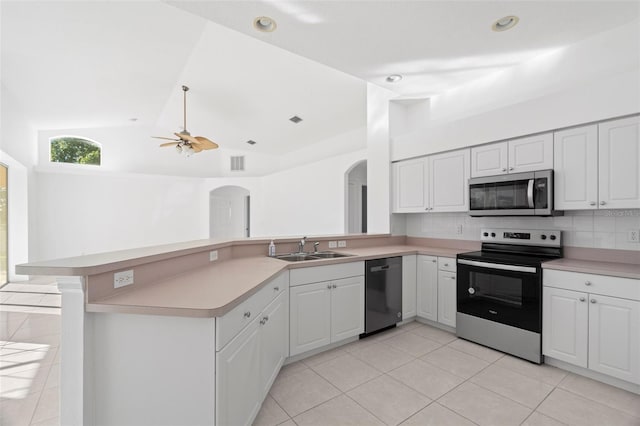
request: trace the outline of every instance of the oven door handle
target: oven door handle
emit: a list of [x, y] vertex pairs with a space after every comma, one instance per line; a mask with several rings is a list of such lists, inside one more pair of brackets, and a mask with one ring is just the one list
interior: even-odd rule
[[457, 259], [458, 264], [494, 269], [512, 271], [530, 273], [537, 273], [537, 268], [533, 267], [522, 266], [503, 264], [499, 264], [484, 262], [474, 261], [462, 259]]
[[534, 201], [534, 186], [535, 180], [533, 179], [528, 180], [527, 193], [528, 204], [529, 208], [533, 209], [535, 208]]

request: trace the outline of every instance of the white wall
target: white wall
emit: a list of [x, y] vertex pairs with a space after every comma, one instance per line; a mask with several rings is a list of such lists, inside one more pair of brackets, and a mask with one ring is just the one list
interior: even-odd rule
[[[566, 211], [564, 216], [554, 217], [472, 217], [465, 213], [448, 213], [406, 214], [407, 235], [415, 237], [445, 238], [450, 239], [480, 240], [480, 229], [484, 228], [533, 229], [563, 230], [563, 246], [632, 250], [640, 250], [640, 244], [627, 242], [627, 230], [640, 229], [640, 209], [628, 210]], [[457, 234], [457, 226], [462, 226], [463, 233]]]
[[505, 139], [633, 113], [640, 112], [640, 23], [636, 21], [600, 34], [573, 45], [547, 52], [525, 63], [430, 98], [430, 115], [426, 129], [393, 138], [392, 159], [397, 160], [440, 151]]
[[14, 281], [26, 278], [15, 275], [15, 265], [27, 262], [29, 258], [29, 222], [27, 213], [29, 204], [28, 199], [28, 172], [26, 167], [4, 152], [0, 149], [0, 162], [8, 167], [8, 273], [9, 280]]
[[194, 178], [147, 175], [96, 173], [58, 173], [39, 171], [37, 175], [38, 219], [37, 252], [32, 256], [31, 261], [74, 256], [85, 254], [199, 239], [208, 238], [208, 195], [202, 179]]

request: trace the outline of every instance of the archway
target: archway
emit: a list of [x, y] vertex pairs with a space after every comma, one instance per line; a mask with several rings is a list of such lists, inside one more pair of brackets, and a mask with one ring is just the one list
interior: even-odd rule
[[367, 233], [367, 161], [363, 160], [356, 163], [347, 170], [345, 174], [345, 183], [346, 187], [345, 196], [345, 233]]
[[233, 239], [250, 237], [250, 192], [245, 188], [234, 186], [223, 186], [210, 191], [210, 213], [209, 217], [210, 221], [210, 238], [215, 239]]

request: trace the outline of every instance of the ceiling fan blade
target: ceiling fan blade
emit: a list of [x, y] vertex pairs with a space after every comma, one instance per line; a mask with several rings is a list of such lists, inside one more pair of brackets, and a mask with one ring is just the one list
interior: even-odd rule
[[166, 140], [177, 141], [180, 139], [177, 139], [165, 137], [152, 136], [152, 138], [161, 139]]
[[190, 135], [185, 134], [181, 134], [181, 136], [180, 136], [183, 140], [187, 141], [192, 144], [197, 145], [201, 144], [201, 142], [194, 137]]
[[169, 143], [164, 143], [159, 145], [160, 147], [173, 146], [180, 144], [180, 142], [167, 142]]
[[198, 140], [201, 145], [203, 145], [203, 149], [215, 149], [219, 147], [220, 146], [216, 143], [212, 141], [207, 138], [200, 136], [196, 136], [195, 139]]
[[204, 149], [201, 146], [197, 145], [193, 145], [191, 146], [195, 153], [201, 152]]

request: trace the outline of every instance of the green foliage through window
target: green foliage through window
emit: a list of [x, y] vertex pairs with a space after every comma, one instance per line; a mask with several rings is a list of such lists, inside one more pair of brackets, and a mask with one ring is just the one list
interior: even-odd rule
[[101, 161], [101, 149], [98, 143], [85, 139], [76, 137], [58, 137], [50, 139], [51, 149], [51, 162], [59, 162], [81, 164], [100, 165]]

